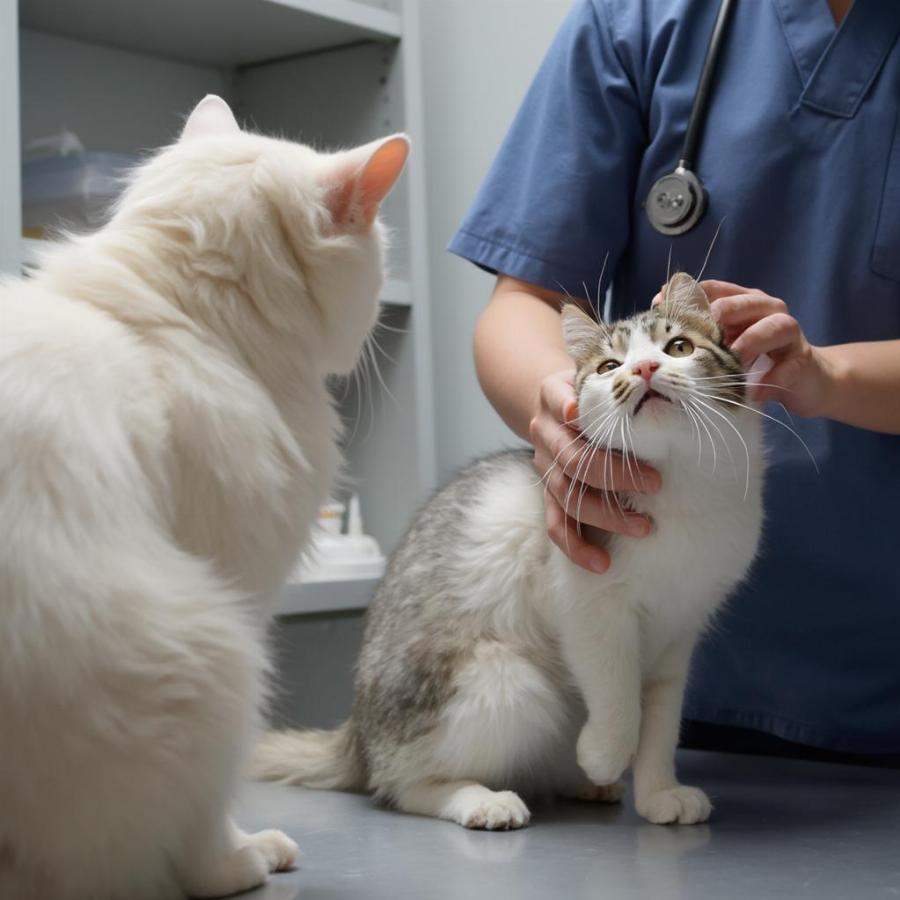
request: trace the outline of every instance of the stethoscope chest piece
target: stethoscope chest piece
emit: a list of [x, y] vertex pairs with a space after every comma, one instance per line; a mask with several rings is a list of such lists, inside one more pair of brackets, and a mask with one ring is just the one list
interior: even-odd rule
[[707, 205], [707, 193], [697, 176], [689, 169], [679, 166], [676, 170], [658, 179], [651, 188], [644, 205], [649, 220], [654, 229], [665, 235], [679, 235], [688, 231], [696, 225], [705, 213]]

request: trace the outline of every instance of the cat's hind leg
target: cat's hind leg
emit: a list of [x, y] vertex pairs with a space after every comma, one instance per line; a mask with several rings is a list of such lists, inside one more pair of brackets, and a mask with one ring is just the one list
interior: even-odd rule
[[560, 735], [570, 733], [569, 705], [551, 673], [552, 667], [527, 656], [509, 642], [481, 640], [455, 674], [449, 700], [444, 705], [435, 728], [393, 757], [400, 775], [389, 794], [403, 811], [449, 819], [467, 827], [495, 830], [523, 827], [531, 817], [527, 807], [515, 791], [545, 790], [549, 762], [557, 749]]
[[476, 782], [459, 780], [450, 782], [422, 781], [403, 788], [396, 797], [396, 806], [406, 812], [449, 820], [471, 829], [492, 830], [511, 830], [520, 828], [527, 824], [530, 818], [530, 810], [514, 791], [494, 791]]

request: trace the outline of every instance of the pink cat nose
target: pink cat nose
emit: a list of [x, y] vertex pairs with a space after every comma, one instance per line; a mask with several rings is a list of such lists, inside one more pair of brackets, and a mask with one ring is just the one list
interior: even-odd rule
[[654, 372], [660, 368], [660, 363], [652, 360], [645, 360], [636, 364], [633, 368], [633, 373], [642, 377], [649, 383]]

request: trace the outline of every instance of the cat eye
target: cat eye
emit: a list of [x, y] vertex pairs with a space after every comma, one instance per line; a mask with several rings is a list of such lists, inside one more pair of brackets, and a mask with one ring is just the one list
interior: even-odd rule
[[617, 368], [620, 367], [621, 363], [613, 359], [609, 359], [598, 365], [596, 372], [599, 374], [603, 374], [612, 371]]
[[677, 337], [670, 340], [663, 350], [669, 355], [675, 357], [686, 357], [693, 353], [695, 348], [693, 343], [689, 339], [682, 337]]

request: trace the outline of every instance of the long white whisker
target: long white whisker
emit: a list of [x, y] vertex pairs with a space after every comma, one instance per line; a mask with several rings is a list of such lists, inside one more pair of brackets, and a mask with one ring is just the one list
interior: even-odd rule
[[692, 396], [692, 401], [714, 413], [725, 421], [732, 429], [738, 437], [744, 449], [746, 462], [744, 500], [746, 500], [749, 494], [750, 460], [749, 448], [740, 432], [727, 415], [694, 396]]
[[694, 283], [698, 284], [705, 270], [723, 223], [725, 219], [724, 215], [719, 222], [709, 247], [703, 264], [698, 274], [694, 279]]
[[[576, 534], [582, 536], [580, 516], [581, 501], [588, 486], [581, 478], [582, 466], [584, 466], [585, 475], [601, 445], [595, 442], [602, 428], [606, 434], [604, 426], [609, 419], [613, 417], [614, 413], [609, 413], [597, 426], [589, 436], [585, 447], [581, 452], [577, 468], [567, 491], [563, 508], [566, 516], [575, 520], [576, 524]], [[580, 485], [579, 490], [579, 496], [575, 517], [570, 514], [571, 497], [576, 485]], [[567, 528], [566, 533], [566, 547], [568, 552], [570, 548]]]
[[678, 398], [683, 410], [689, 418], [695, 430], [698, 440], [698, 468], [702, 468], [702, 437], [695, 413], [691, 409], [684, 398]]
[[[721, 438], [727, 453], [733, 468], [736, 465], [730, 444], [726, 439], [723, 433], [713, 420], [706, 416], [708, 423], [714, 428]], [[694, 406], [696, 412], [701, 415], [703, 415], [702, 410]]]
[[698, 391], [697, 393], [710, 399], [736, 406], [754, 413], [764, 418], [774, 422], [789, 432], [801, 443], [813, 464], [818, 475], [819, 469], [815, 458], [807, 444], [803, 439], [795, 430], [785, 423], [773, 416], [767, 414], [750, 406], [731, 399], [702, 393]]
[[[571, 441], [564, 445], [556, 455], [542, 478], [535, 484], [539, 484], [546, 479], [557, 465], [562, 454], [570, 447], [579, 440], [586, 440], [585, 434], [593, 430], [598, 421], [605, 418], [605, 416], [600, 416], [611, 403], [611, 399], [591, 411], [598, 414], [598, 418], [589, 423], [583, 431], [579, 431]], [[576, 422], [566, 422], [562, 424], [576, 424]]]
[[715, 472], [717, 468], [717, 454], [713, 437], [702, 416], [700, 419], [700, 424], [706, 432], [710, 442], [713, 458], [713, 467], [712, 471]]
[[[586, 436], [585, 447], [579, 452], [578, 461], [575, 472], [570, 480], [570, 484], [565, 497], [564, 510], [567, 516], [572, 517], [570, 511], [570, 501], [577, 484], [581, 483], [581, 476], [582, 468], [591, 455], [596, 448], [594, 441], [606, 423], [614, 414], [610, 412], [596, 427], [591, 434]], [[580, 535], [580, 527], [578, 532]]]
[[609, 257], [609, 251], [607, 251], [601, 268], [601, 272], [598, 280], [596, 304], [597, 315], [598, 319], [602, 319], [602, 312], [600, 304], [600, 295], [603, 278]]

